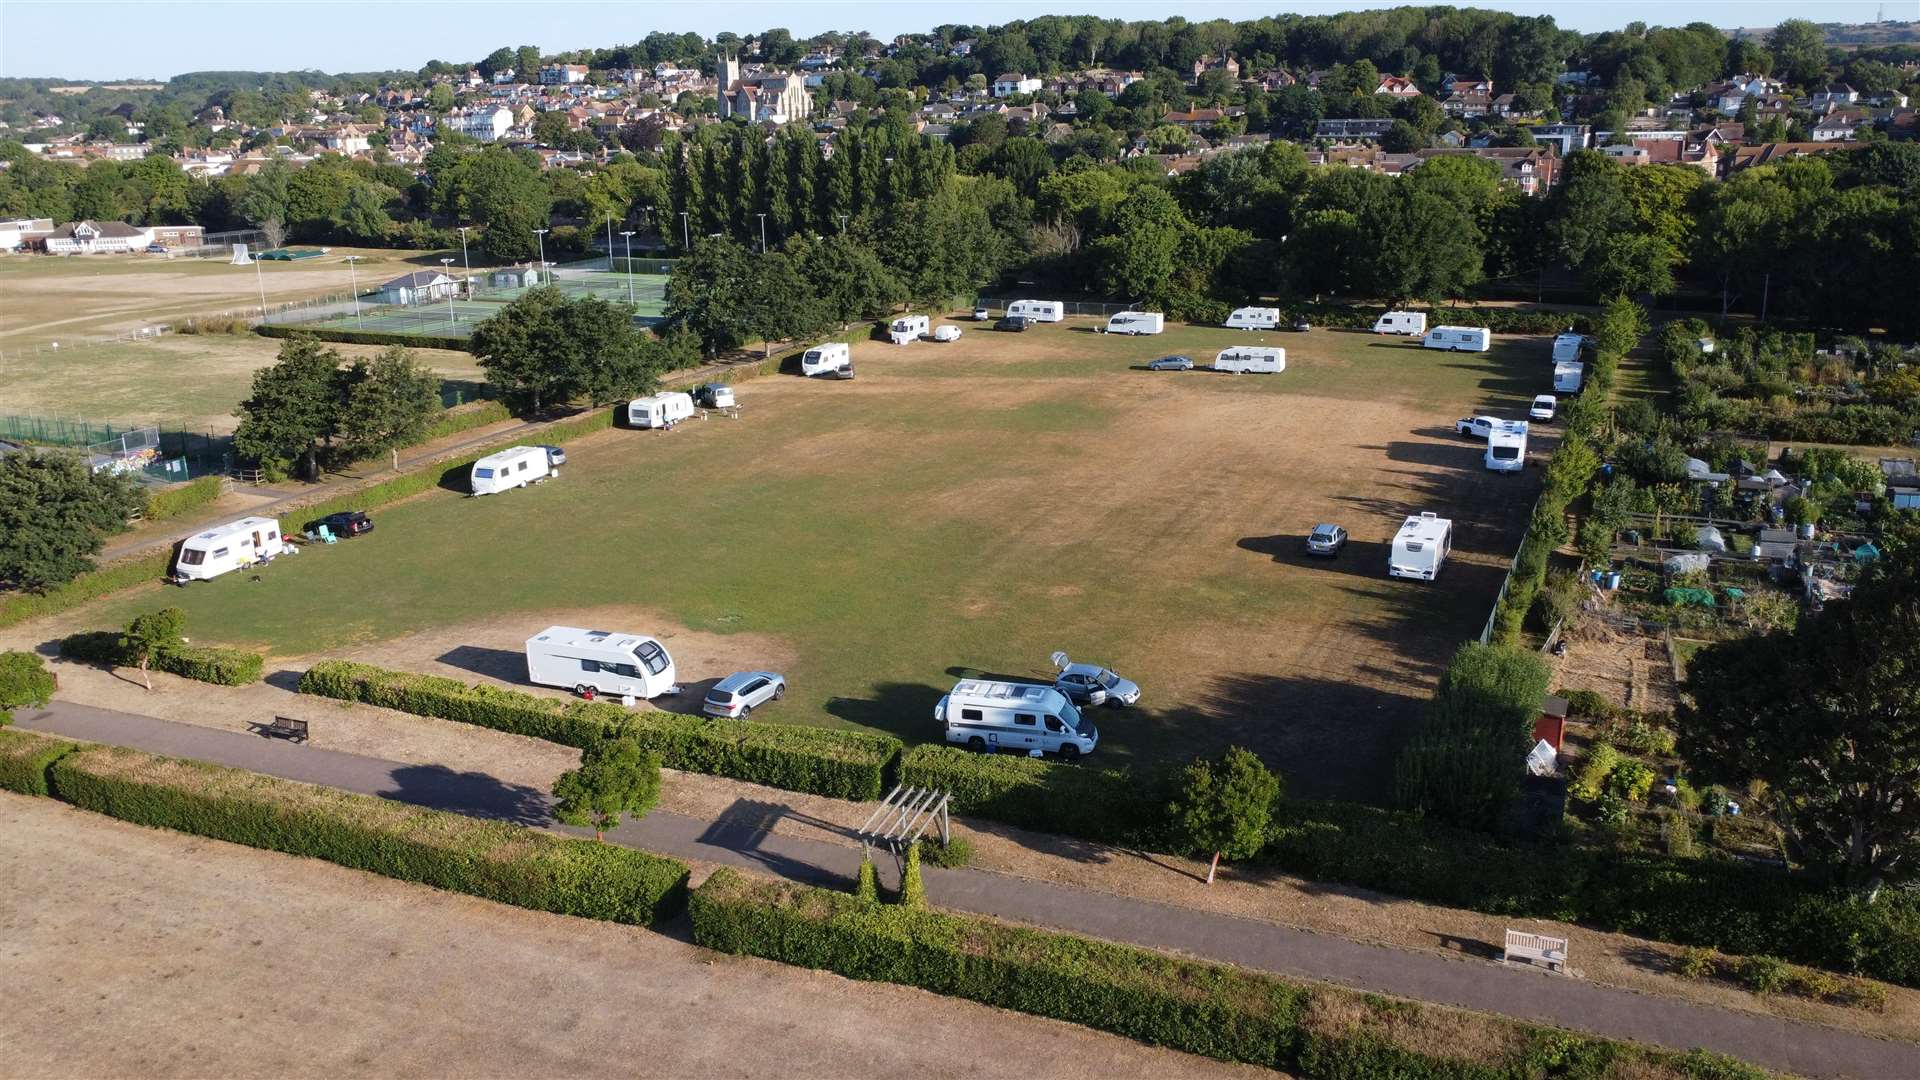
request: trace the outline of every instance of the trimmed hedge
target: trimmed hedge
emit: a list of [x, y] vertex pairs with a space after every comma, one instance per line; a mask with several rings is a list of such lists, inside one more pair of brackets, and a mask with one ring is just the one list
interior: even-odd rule
[[168, 571], [173, 556], [169, 550], [113, 563], [95, 570], [85, 572], [63, 585], [43, 593], [14, 593], [0, 600], [0, 627], [8, 627], [31, 619], [64, 611], [116, 591], [162, 579]]
[[933, 787], [951, 792], [954, 813], [987, 818], [1017, 827], [1066, 834], [1103, 842], [1150, 843], [1152, 834], [1168, 828], [1166, 808], [1171, 793], [1164, 773], [1145, 775], [1126, 769], [1104, 769], [1004, 754], [978, 753], [943, 744], [923, 744], [909, 749], [900, 761], [899, 780], [903, 784]]
[[[150, 665], [153, 669], [204, 682], [230, 686], [246, 685], [260, 680], [264, 673], [264, 658], [259, 654], [243, 650], [193, 645], [182, 645], [156, 653]], [[132, 664], [121, 633], [113, 631], [88, 631], [74, 634], [62, 639], [59, 645], [61, 658], [110, 666], [128, 665]]]
[[849, 978], [897, 983], [1093, 1027], [1152, 1044], [1313, 1076], [1470, 1080], [1551, 1075], [1558, 1077], [1764, 1078], [1765, 1072], [1716, 1055], [1673, 1053], [1444, 1007], [1394, 1000], [1141, 949], [970, 917], [860, 900], [857, 896], [787, 883], [750, 879], [730, 868], [720, 868], [692, 894], [689, 905], [695, 943], [715, 950], [832, 971]]
[[300, 679], [300, 692], [492, 728], [583, 748], [613, 734], [634, 737], [643, 748], [660, 754], [663, 766], [683, 771], [723, 776], [785, 789], [859, 801], [881, 797], [886, 772], [901, 750], [899, 741], [888, 736], [736, 720], [717, 720], [653, 711], [631, 712], [616, 703], [543, 697], [486, 685], [468, 685], [452, 678], [395, 671], [347, 661], [328, 660], [315, 663]]
[[306, 324], [261, 324], [253, 329], [260, 335], [273, 338], [305, 337], [324, 342], [377, 345], [396, 345], [466, 351], [471, 351], [468, 339], [429, 335], [371, 331], [319, 328]]
[[512, 414], [503, 403], [497, 400], [488, 400], [444, 411], [425, 431], [420, 441], [424, 443], [513, 418]]
[[224, 491], [224, 479], [217, 475], [199, 477], [180, 486], [148, 494], [142, 514], [146, 520], [163, 520], [179, 516], [206, 506], [217, 500]]
[[18, 731], [0, 731], [0, 789], [28, 795], [49, 796], [48, 770], [55, 761], [78, 748], [80, 744]]
[[318, 858], [344, 866], [536, 910], [641, 925], [672, 917], [684, 906], [689, 870], [686, 864], [627, 848], [562, 837], [518, 825], [482, 820], [191, 761], [161, 757], [119, 747], [90, 746], [55, 760], [50, 771], [53, 794], [73, 805], [125, 820], [275, 851]]

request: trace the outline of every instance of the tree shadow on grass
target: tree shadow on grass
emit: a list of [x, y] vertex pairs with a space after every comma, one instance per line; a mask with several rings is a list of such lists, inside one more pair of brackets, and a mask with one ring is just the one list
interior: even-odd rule
[[825, 703], [825, 712], [835, 717], [860, 726], [894, 735], [911, 745], [942, 738], [941, 725], [933, 719], [933, 709], [946, 690], [922, 684], [898, 683], [874, 684], [872, 696], [866, 697], [832, 697]]
[[377, 793], [382, 797], [467, 815], [526, 825], [543, 826], [551, 823], [551, 799], [547, 793], [528, 786], [508, 783], [488, 774], [476, 772], [461, 772], [437, 766], [403, 766], [391, 770], [392, 788]]

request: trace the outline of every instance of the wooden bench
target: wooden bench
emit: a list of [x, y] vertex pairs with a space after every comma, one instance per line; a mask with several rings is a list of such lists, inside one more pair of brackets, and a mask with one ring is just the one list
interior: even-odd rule
[[271, 723], [261, 727], [262, 735], [269, 737], [283, 737], [295, 742], [307, 742], [309, 738], [309, 723], [305, 720], [280, 716], [275, 716]]
[[1568, 940], [1541, 935], [1508, 930], [1505, 934], [1505, 944], [1503, 962], [1512, 963], [1516, 958], [1532, 963], [1544, 964], [1549, 970], [1565, 973], [1568, 948]]

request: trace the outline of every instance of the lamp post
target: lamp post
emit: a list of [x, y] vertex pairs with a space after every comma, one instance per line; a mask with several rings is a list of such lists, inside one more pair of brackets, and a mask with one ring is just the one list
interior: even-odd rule
[[550, 230], [546, 228], [538, 228], [533, 230], [539, 243], [539, 268], [536, 278], [544, 283], [545, 279], [544, 237]]
[[[450, 330], [457, 330], [457, 321], [453, 298], [453, 291], [450, 287], [447, 293], [449, 308]], [[447, 270], [452, 262], [452, 258], [443, 258], [439, 260], [443, 266], [443, 274], [450, 278], [450, 274]]]
[[465, 283], [468, 296], [471, 300], [471, 268], [468, 253], [467, 234], [469, 226], [459, 226], [458, 230], [461, 235], [463, 269], [466, 279]]
[[678, 215], [682, 218], [683, 230], [683, 251], [690, 251], [690, 237], [688, 211], [681, 211]]
[[613, 232], [612, 227], [613, 221], [611, 213], [607, 213], [607, 238], [608, 248], [609, 270], [611, 270], [613, 254]]
[[846, 231], [846, 225], [848, 217], [849, 216], [845, 213], [838, 214], [840, 222], [840, 230], [843, 235]]
[[766, 213], [760, 213], [756, 215], [759, 219], [761, 248], [764, 255], [767, 251], [766, 228]]
[[349, 263], [350, 271], [351, 287], [357, 326], [364, 329], [359, 300], [359, 294], [357, 286], [357, 272], [356, 263], [364, 256], [354, 255], [349, 255], [344, 258]]
[[260, 304], [262, 315], [262, 323], [267, 320], [267, 305], [264, 290], [263, 272], [261, 268], [261, 260], [255, 258], [253, 262], [256, 267], [256, 276], [260, 299]]
[[628, 288], [630, 307], [635, 303], [633, 281], [633, 272], [631, 266], [631, 238], [634, 234], [634, 230], [623, 230], [620, 235], [625, 239], [626, 248]]

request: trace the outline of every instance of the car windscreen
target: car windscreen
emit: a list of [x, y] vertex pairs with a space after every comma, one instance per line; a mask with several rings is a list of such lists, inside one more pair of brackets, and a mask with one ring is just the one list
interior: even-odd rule
[[1112, 671], [1103, 669], [1096, 677], [1096, 681], [1103, 687], [1108, 689], [1112, 689], [1116, 687], [1120, 681], [1118, 677]]
[[650, 641], [645, 641], [636, 646], [634, 652], [637, 657], [650, 673], [659, 674], [664, 671], [668, 664], [668, 660], [664, 651], [658, 644]]
[[1077, 707], [1070, 703], [1064, 703], [1060, 711], [1060, 718], [1069, 727], [1081, 736], [1091, 736], [1094, 730], [1093, 725], [1082, 716]]

